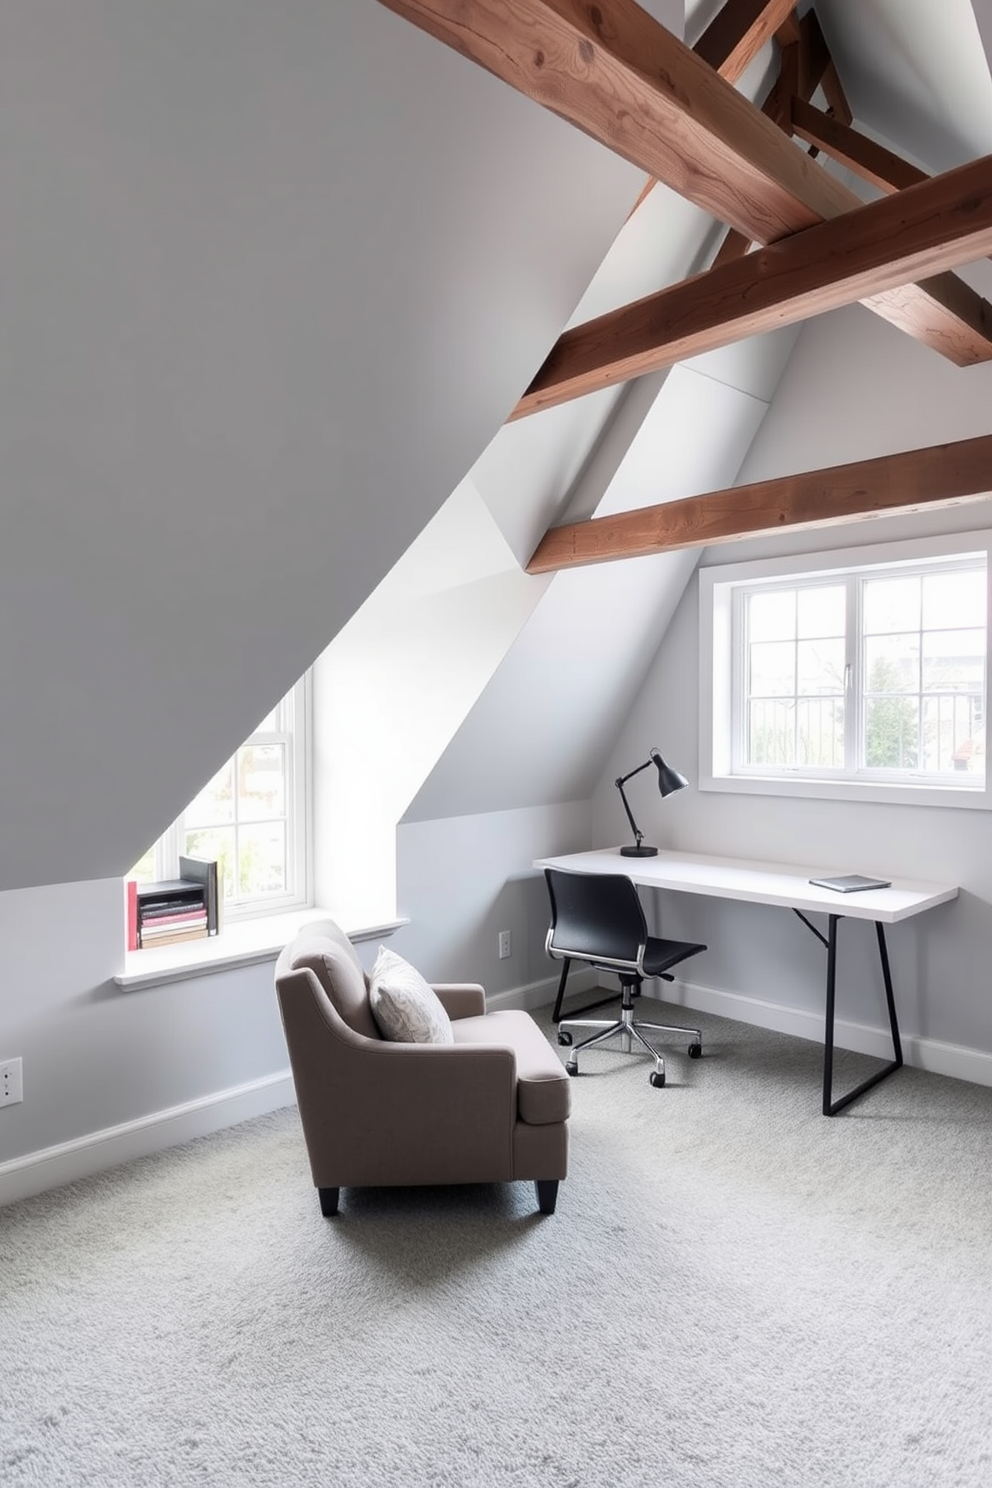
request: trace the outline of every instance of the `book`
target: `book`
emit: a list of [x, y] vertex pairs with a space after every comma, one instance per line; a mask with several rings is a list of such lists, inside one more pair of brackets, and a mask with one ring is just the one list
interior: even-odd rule
[[208, 933], [214, 935], [219, 934], [222, 905], [217, 861], [180, 856], [179, 867], [185, 883], [199, 884], [204, 886], [207, 917]]
[[126, 882], [126, 950], [135, 951], [139, 946], [138, 921], [138, 888], [137, 881], [132, 879]]
[[891, 887], [891, 881], [857, 874], [850, 874], [809, 879], [810, 884], [844, 893]]
[[142, 935], [142, 949], [158, 948], [162, 946], [185, 943], [207, 937], [207, 930], [205, 925], [188, 929], [174, 928], [160, 934], [148, 936]]

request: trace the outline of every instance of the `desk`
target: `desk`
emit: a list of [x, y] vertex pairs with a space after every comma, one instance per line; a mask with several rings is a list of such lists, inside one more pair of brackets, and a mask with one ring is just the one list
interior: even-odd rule
[[[809, 884], [809, 879], [839, 870], [662, 850], [653, 858], [623, 857], [618, 847], [537, 860], [535, 868], [551, 867], [575, 872], [622, 874], [639, 886], [768, 905], [792, 909], [827, 950], [822, 1114], [832, 1116], [903, 1065], [903, 1059], [884, 927], [912, 917], [957, 897], [958, 887], [893, 878], [890, 888], [843, 894]], [[893, 1060], [848, 1093], [834, 1099], [832, 1090], [838, 923], [844, 918], [869, 920], [875, 924], [893, 1047]], [[826, 936], [809, 920], [810, 912], [827, 915]]]

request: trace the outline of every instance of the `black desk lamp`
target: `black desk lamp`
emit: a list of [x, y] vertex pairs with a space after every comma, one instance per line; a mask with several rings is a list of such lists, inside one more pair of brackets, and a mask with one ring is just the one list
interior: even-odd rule
[[661, 796], [666, 797], [688, 785], [688, 780], [676, 770], [668, 765], [656, 748], [652, 748], [648, 760], [627, 774], [617, 779], [615, 784], [620, 793], [621, 799], [636, 840], [634, 844], [621, 847], [621, 855], [632, 857], [647, 857], [657, 855], [658, 851], [657, 847], [643, 845], [643, 833], [639, 830], [633, 817], [623, 788], [626, 782], [653, 763], [658, 769], [658, 785]]

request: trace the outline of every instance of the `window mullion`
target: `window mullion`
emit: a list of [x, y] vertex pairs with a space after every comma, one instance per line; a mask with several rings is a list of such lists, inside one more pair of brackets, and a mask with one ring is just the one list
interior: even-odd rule
[[863, 689], [862, 582], [855, 574], [846, 579], [845, 652], [845, 696], [844, 763], [845, 775], [854, 776], [863, 765], [861, 743], [863, 735], [864, 708]]

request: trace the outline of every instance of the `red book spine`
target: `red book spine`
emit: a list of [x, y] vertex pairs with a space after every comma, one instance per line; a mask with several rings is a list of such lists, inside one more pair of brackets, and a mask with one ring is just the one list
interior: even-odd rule
[[126, 909], [127, 951], [136, 951], [138, 947], [137, 881], [129, 880], [126, 885]]

